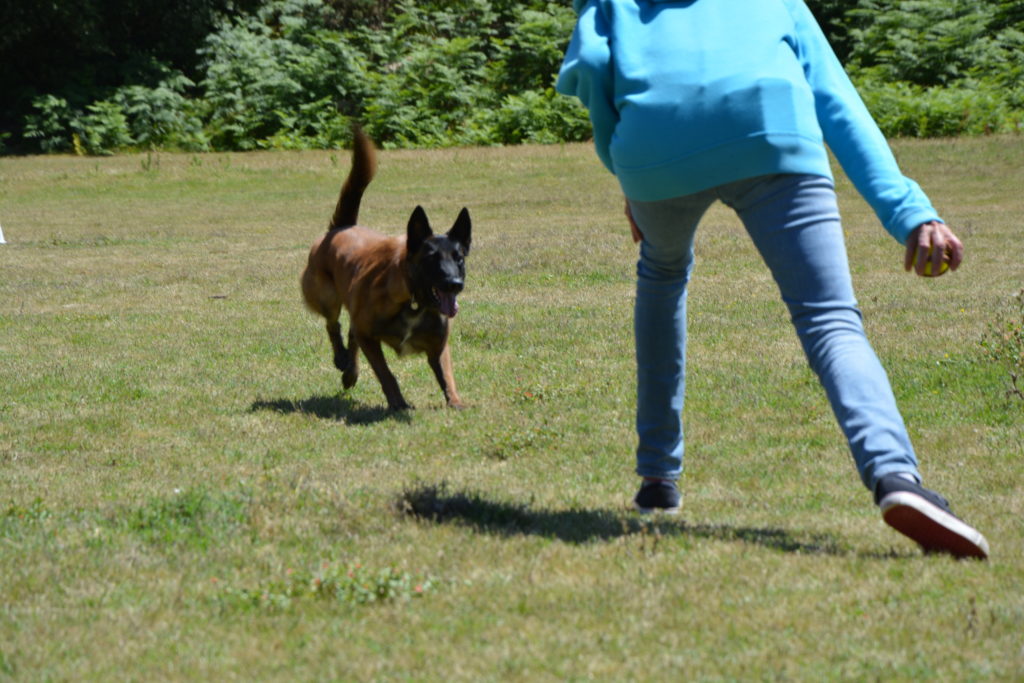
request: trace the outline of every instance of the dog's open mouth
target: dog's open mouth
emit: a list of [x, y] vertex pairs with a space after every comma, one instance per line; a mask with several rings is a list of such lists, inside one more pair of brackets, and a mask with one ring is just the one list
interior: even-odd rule
[[437, 288], [433, 288], [432, 292], [438, 303], [439, 312], [448, 317], [453, 317], [457, 314], [459, 307], [457, 301], [457, 295], [454, 293], [441, 291]]

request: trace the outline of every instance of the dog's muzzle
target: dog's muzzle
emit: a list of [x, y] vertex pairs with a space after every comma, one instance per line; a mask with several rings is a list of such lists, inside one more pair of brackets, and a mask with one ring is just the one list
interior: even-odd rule
[[432, 293], [438, 303], [439, 312], [448, 317], [454, 317], [457, 313], [459, 308], [457, 300], [457, 296], [464, 288], [464, 284], [462, 280], [452, 280], [432, 289]]

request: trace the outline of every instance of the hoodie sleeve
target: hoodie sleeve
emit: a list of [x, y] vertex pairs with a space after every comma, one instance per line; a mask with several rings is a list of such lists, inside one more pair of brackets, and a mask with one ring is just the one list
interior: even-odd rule
[[858, 191], [870, 205], [888, 232], [901, 243], [905, 243], [910, 233], [922, 223], [941, 219], [917, 183], [902, 175], [887, 141], [870, 114], [831, 47], [813, 15], [802, 0], [789, 2], [796, 29], [795, 48], [815, 97], [816, 113], [827, 144]]
[[575, 4], [579, 7], [580, 14], [556, 82], [556, 89], [559, 93], [578, 97], [589, 111], [597, 154], [606, 167], [614, 173], [609, 148], [612, 134], [618, 121], [618, 113], [614, 103], [614, 98], [608, 23], [601, 11], [597, 0], [584, 3], [577, 0]]

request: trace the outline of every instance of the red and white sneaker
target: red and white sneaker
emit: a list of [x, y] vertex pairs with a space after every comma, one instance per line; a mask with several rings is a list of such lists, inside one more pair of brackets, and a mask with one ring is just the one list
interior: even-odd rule
[[876, 486], [875, 499], [887, 524], [919, 544], [926, 553], [946, 553], [958, 558], [987, 559], [989, 552], [988, 543], [982, 534], [952, 513], [948, 503], [943, 497], [898, 474], [883, 476]]

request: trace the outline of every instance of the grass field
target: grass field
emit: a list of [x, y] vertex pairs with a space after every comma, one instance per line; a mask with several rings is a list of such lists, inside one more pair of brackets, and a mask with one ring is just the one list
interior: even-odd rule
[[684, 514], [644, 521], [629, 511], [633, 492], [632, 276], [636, 257], [615, 185], [587, 145], [384, 153], [360, 216], [365, 224], [398, 233], [418, 202], [445, 231], [464, 205], [475, 219], [468, 283], [452, 333], [455, 373], [467, 411], [449, 411], [422, 357], [391, 363], [414, 412], [390, 415], [371, 372], [344, 394], [321, 322], [302, 308], [297, 283], [309, 243], [324, 229], [348, 163], [347, 152], [0, 159], [0, 367], [0, 680], [475, 680], [1024, 680], [1024, 401], [1008, 394], [1009, 372], [984, 354], [980, 342], [1024, 284], [1024, 137], [897, 143], [903, 169], [921, 183], [968, 246], [962, 270], [934, 281], [903, 274], [901, 251], [841, 176], [839, 183], [851, 265], [870, 336], [892, 379], [929, 483], [988, 536], [993, 553], [987, 564], [929, 557], [885, 527], [855, 471], [819, 386], [806, 366], [773, 284], [734, 216], [717, 206], [701, 226], [691, 305]]

